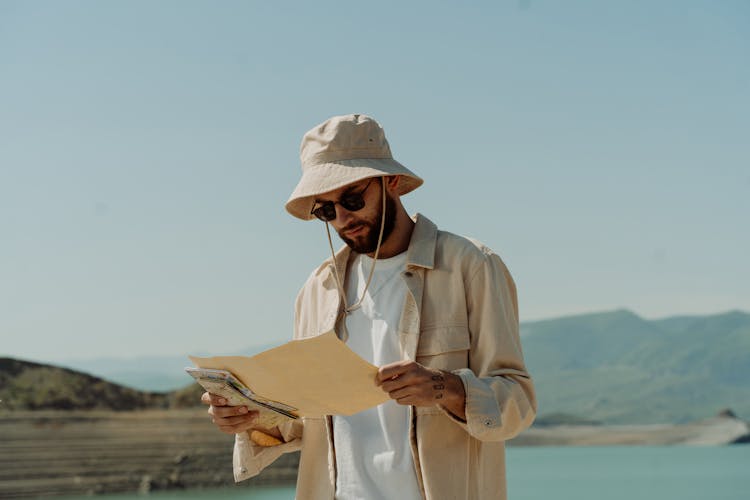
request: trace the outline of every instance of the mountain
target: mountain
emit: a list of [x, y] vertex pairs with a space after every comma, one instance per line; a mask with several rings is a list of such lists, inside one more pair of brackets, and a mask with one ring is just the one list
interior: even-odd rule
[[677, 317], [658, 320], [646, 320], [629, 311], [620, 310], [609, 312], [524, 323], [521, 329], [525, 358], [537, 388], [540, 415], [560, 413], [608, 423], [634, 423], [681, 422], [710, 417], [722, 408], [731, 407], [743, 418], [750, 416], [750, 314], [738, 311], [709, 316]]

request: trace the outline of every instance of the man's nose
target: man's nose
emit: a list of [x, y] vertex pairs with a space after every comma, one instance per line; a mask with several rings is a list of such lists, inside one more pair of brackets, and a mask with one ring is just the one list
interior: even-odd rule
[[334, 223], [337, 227], [342, 228], [348, 224], [352, 217], [351, 212], [339, 204], [338, 203], [334, 205], [336, 213], [336, 218], [334, 219]]

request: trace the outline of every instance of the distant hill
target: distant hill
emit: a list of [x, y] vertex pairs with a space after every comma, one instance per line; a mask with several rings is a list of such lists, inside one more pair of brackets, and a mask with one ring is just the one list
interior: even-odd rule
[[131, 410], [149, 408], [167, 408], [172, 402], [173, 398], [166, 394], [143, 392], [108, 382], [97, 377], [64, 368], [8, 358], [0, 358], [0, 408], [14, 410], [30, 410], [53, 409], [63, 410], [86, 409]]
[[722, 408], [731, 407], [742, 418], [750, 418], [750, 314], [736, 311], [711, 316], [677, 317], [659, 320], [645, 320], [628, 310], [608, 312], [525, 323], [522, 327], [522, 342], [527, 363], [537, 386], [540, 415], [560, 413], [608, 423], [634, 423], [681, 422], [711, 417]]

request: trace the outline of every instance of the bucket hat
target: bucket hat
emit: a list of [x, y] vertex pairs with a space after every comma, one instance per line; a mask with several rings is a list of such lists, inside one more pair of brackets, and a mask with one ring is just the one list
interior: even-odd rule
[[393, 158], [392, 154], [383, 129], [374, 119], [361, 113], [333, 117], [310, 130], [303, 137], [300, 148], [300, 157], [302, 169], [302, 177], [285, 205], [286, 210], [292, 215], [303, 220], [310, 220], [314, 218], [311, 212], [315, 199], [319, 195], [367, 178], [394, 175], [402, 175], [402, 180], [398, 187], [398, 194], [403, 195], [419, 187], [424, 181]]

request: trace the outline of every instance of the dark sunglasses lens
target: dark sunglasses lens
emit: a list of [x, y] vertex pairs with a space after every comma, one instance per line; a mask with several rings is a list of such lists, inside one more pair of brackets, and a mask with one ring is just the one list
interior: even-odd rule
[[[360, 193], [352, 193], [343, 196], [338, 203], [345, 209], [353, 212], [364, 208], [365, 202], [363, 195], [364, 190]], [[335, 203], [330, 201], [323, 203], [311, 213], [319, 219], [323, 221], [330, 221], [336, 219]], [[369, 181], [365, 189], [365, 191], [370, 184]]]
[[328, 202], [315, 209], [312, 213], [319, 219], [323, 221], [330, 221], [336, 218], [335, 206], [332, 202]]
[[339, 201], [342, 207], [349, 211], [357, 211], [363, 208], [365, 204], [363, 196], [358, 193], [354, 193], [356, 194], [351, 194], [344, 197]]

